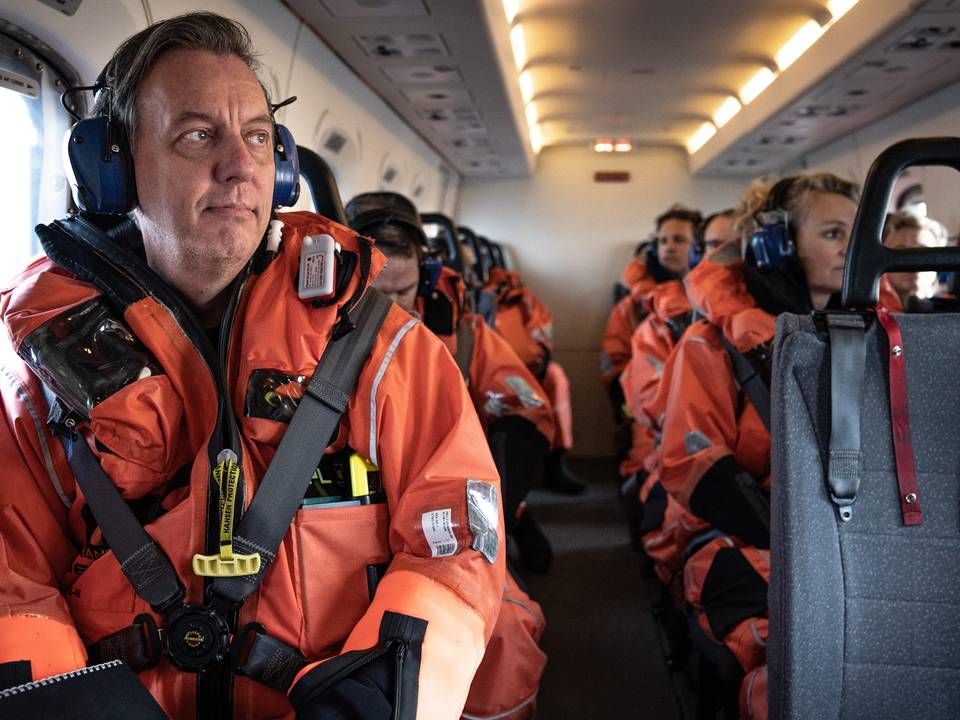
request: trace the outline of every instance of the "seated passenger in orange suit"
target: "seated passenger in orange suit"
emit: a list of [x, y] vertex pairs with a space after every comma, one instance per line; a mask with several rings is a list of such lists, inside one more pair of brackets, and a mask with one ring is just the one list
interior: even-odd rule
[[[702, 529], [702, 522], [688, 513], [664, 492], [659, 482], [659, 439], [665, 408], [661, 380], [664, 365], [692, 320], [693, 310], [682, 282], [668, 281], [656, 286], [645, 300], [649, 308], [647, 316], [631, 338], [632, 356], [620, 379], [631, 421], [633, 443], [628, 458], [621, 464], [621, 475], [627, 478], [622, 487], [622, 495], [627, 507], [634, 544], [641, 544], [648, 557], [654, 561], [654, 569], [665, 584], [673, 590], [689, 539]], [[729, 209], [709, 215], [699, 228], [690, 255], [692, 267], [703, 257], [708, 258], [728, 245], [739, 246], [733, 227], [733, 210]]]
[[[388, 257], [388, 264], [373, 283], [404, 309], [420, 317], [444, 341], [457, 363], [490, 440], [503, 480], [508, 529], [528, 543], [525, 526], [532, 522], [529, 509], [516, 518], [530, 485], [529, 474], [539, 474], [553, 431], [553, 416], [542, 389], [507, 343], [477, 315], [463, 312], [463, 281], [455, 271], [426, 263], [422, 249], [426, 241], [419, 215], [413, 203], [397, 193], [374, 192], [358, 195], [345, 206], [350, 227], [374, 239], [378, 248]], [[467, 701], [465, 716], [517, 719], [531, 717], [535, 709], [535, 696], [546, 659], [538, 644], [545, 622], [540, 606], [521, 590], [508, 570], [501, 613]], [[521, 555], [537, 551], [521, 545]], [[546, 538], [540, 535], [548, 553]]]
[[[112, 119], [106, 138], [130, 158], [125, 207], [136, 219], [87, 215], [38, 229], [48, 256], [35, 260], [0, 293], [0, 317], [6, 330], [0, 449], [0, 659], [40, 679], [118, 657], [138, 669], [138, 679], [170, 717], [300, 718], [355, 717], [455, 718], [461, 713], [499, 614], [506, 573], [500, 482], [473, 404], [448, 350], [434, 335], [368, 286], [383, 269], [384, 257], [353, 231], [310, 212], [275, 214], [274, 206], [295, 202], [294, 144], [276, 126], [247, 32], [237, 23], [206, 12], [159, 21], [129, 39], [112, 56], [103, 75], [85, 145]], [[310, 379], [328, 347], [368, 334], [378, 308], [385, 314], [351, 392], [331, 377]], [[342, 413], [335, 432], [277, 450], [286, 436], [307, 437], [313, 424], [297, 425], [319, 408], [324, 418]], [[358, 484], [324, 470], [335, 450], [375, 472]], [[306, 472], [279, 484], [270, 462], [282, 455]], [[300, 277], [301, 255], [323, 251], [325, 271]], [[76, 195], [81, 207], [100, 208], [100, 189], [88, 186]], [[263, 497], [288, 496], [293, 492], [289, 513]], [[129, 552], [131, 537], [144, 540], [143, 551]]]
[[539, 297], [524, 285], [516, 272], [500, 268], [492, 268], [486, 289], [493, 293], [496, 299], [495, 328], [513, 348], [547, 392], [554, 413], [557, 430], [552, 443], [552, 450], [545, 465], [544, 483], [547, 488], [565, 494], [577, 494], [583, 492], [587, 485], [568, 468], [565, 455], [573, 448], [573, 424], [570, 382], [562, 366], [551, 358], [553, 351], [553, 330], [552, 313]]

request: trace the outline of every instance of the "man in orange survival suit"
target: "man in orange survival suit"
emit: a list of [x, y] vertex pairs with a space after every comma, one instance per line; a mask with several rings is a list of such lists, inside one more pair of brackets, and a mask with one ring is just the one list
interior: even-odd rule
[[[282, 151], [245, 28], [216, 14], [196, 13], [159, 22], [127, 40], [108, 63], [93, 114], [112, 117], [111, 141], [130, 145], [135, 231], [111, 236], [88, 222], [38, 228], [50, 259], [35, 260], [0, 296], [0, 313], [15, 354], [5, 351], [2, 396], [6, 418], [0, 437], [5, 474], [0, 485], [0, 664], [27, 661], [33, 679], [49, 676], [122, 654], [154, 625], [164, 628], [164, 653], [143, 666], [138, 679], [173, 718], [436, 718], [458, 718], [498, 615], [504, 581], [503, 533], [497, 472], [458, 370], [442, 343], [399, 307], [390, 305], [351, 395], [328, 398], [347, 404], [332, 447], [348, 447], [380, 470], [380, 490], [325, 507], [325, 498], [304, 498], [275, 553], [259, 552], [269, 569], [243, 603], [231, 604], [212, 590], [220, 579], [195, 575], [196, 555], [230, 559], [220, 549], [257, 550], [235, 531], [264, 485], [260, 484], [295, 409], [330, 340], [348, 334], [358, 313], [348, 314], [385, 261], [352, 231], [312, 213], [272, 214]], [[112, 551], [94, 543], [107, 523], [93, 516], [59, 440], [48, 431], [42, 381], [55, 390], [73, 441], [120, 491], [174, 570], [184, 595], [155, 609], [138, 595]], [[332, 239], [325, 261], [336, 268], [331, 297], [303, 300], [297, 284], [301, 250], [312, 252], [325, 234]], [[259, 670], [246, 655], [264, 644], [272, 648]], [[240, 676], [223, 656], [239, 649]], [[284, 659], [280, 678], [271, 663]]]
[[[389, 261], [374, 285], [392, 297], [401, 307], [422, 318], [425, 324], [442, 339], [456, 360], [488, 436], [503, 479], [504, 509], [508, 529], [517, 541], [524, 564], [529, 566], [529, 556], [550, 553], [547, 539], [538, 531], [523, 500], [530, 487], [530, 475], [538, 475], [553, 432], [553, 415], [542, 389], [508, 344], [476, 314], [463, 312], [464, 282], [456, 272], [446, 267], [438, 278], [436, 268], [423, 260], [422, 246], [427, 242], [419, 215], [412, 202], [395, 192], [371, 192], [356, 196], [345, 206], [350, 227], [373, 238]], [[537, 689], [547, 658], [537, 645], [546, 622], [539, 605], [518, 586], [508, 569], [501, 612], [467, 700], [464, 716], [518, 720], [533, 716]], [[541, 547], [527, 536], [538, 533]]]
[[656, 237], [642, 253], [644, 271], [636, 279], [629, 292], [611, 310], [601, 343], [600, 369], [602, 382], [608, 393], [616, 426], [615, 443], [618, 459], [624, 461], [632, 444], [631, 424], [625, 416], [623, 408], [625, 399], [618, 379], [631, 358], [631, 337], [647, 315], [642, 301], [658, 285], [669, 280], [681, 280], [689, 270], [689, 253], [702, 219], [698, 211], [675, 205], [656, 218]]

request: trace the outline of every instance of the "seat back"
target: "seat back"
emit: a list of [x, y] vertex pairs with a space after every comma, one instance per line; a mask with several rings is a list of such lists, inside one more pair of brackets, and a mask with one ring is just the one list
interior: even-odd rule
[[778, 321], [772, 399], [773, 472], [771, 541], [770, 624], [767, 652], [770, 718], [960, 718], [960, 381], [943, 372], [960, 357], [960, 317], [944, 315], [898, 315], [905, 352], [911, 429], [924, 521], [920, 526], [905, 526], [902, 521], [891, 429], [887, 382], [888, 341], [881, 327], [874, 321], [867, 331], [861, 418], [861, 481], [850, 522], [842, 522], [828, 493], [826, 472], [831, 420], [829, 342], [811, 318], [785, 315]]
[[299, 161], [299, 172], [306, 179], [317, 213], [346, 226], [347, 222], [342, 201], [334, 174], [325, 160], [312, 150], [303, 146], [297, 146]]
[[[850, 394], [844, 382], [831, 387], [832, 364], [845, 356], [841, 339], [832, 344], [821, 317], [785, 315], [778, 318], [772, 384], [772, 484], [770, 620], [767, 652], [770, 718], [843, 718], [847, 720], [900, 717], [946, 719], [960, 717], [960, 379], [953, 370], [960, 355], [960, 314], [896, 315], [901, 338], [892, 342], [875, 315], [867, 314], [865, 328], [857, 331], [865, 346], [859, 402], [839, 403], [839, 408], [859, 407], [859, 483], [852, 505], [844, 505], [831, 485], [831, 425], [845, 429], [849, 426], [833, 420], [832, 397]], [[907, 270], [960, 267], [960, 251], [953, 249], [891, 251], [881, 246], [880, 231], [890, 189], [904, 167], [915, 164], [960, 165], [960, 140], [943, 139], [901, 142], [881, 155], [869, 174], [848, 253], [843, 295], [846, 308], [874, 306], [881, 274], [892, 268]], [[898, 423], [896, 441], [902, 448], [911, 444], [923, 523], [906, 524], [897, 463], [891, 417], [890, 358], [903, 359], [909, 429]]]

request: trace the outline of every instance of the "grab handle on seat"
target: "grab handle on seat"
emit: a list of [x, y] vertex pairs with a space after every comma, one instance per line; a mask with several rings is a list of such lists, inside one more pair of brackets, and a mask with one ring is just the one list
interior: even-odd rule
[[950, 247], [902, 249], [894, 250], [884, 246], [882, 235], [888, 204], [896, 181], [904, 169], [911, 166], [947, 166], [960, 171], [960, 138], [952, 137], [907, 139], [889, 147], [878, 156], [868, 173], [847, 252], [841, 301], [842, 307], [850, 309], [863, 309], [875, 307], [879, 298], [879, 282], [882, 275], [889, 271], [912, 272], [927, 270], [960, 271], [960, 247]]

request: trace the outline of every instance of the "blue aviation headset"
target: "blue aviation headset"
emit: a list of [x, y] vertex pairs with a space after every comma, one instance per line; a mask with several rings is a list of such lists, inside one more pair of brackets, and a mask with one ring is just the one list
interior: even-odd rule
[[[118, 122], [114, 121], [111, 114], [81, 120], [69, 108], [66, 101], [67, 96], [77, 91], [112, 92], [102, 72], [95, 85], [69, 89], [61, 97], [62, 104], [79, 121], [66, 136], [65, 165], [76, 204], [82, 211], [99, 214], [127, 214], [137, 206], [137, 200], [133, 161], [126, 134]], [[272, 207], [293, 206], [299, 197], [299, 166], [296, 144], [290, 131], [283, 125], [274, 123], [274, 141], [276, 169]], [[278, 109], [294, 101], [295, 97], [270, 107], [271, 115]], [[108, 102], [107, 107], [112, 109], [112, 102]]]
[[781, 179], [771, 187], [763, 208], [754, 215], [758, 225], [756, 230], [751, 235], [749, 244], [757, 269], [763, 272], [774, 272], [786, 259], [795, 255], [796, 248], [787, 212], [784, 208], [786, 197], [796, 178], [792, 176]]

